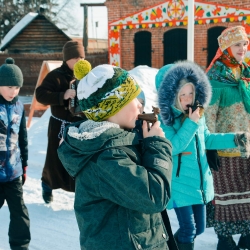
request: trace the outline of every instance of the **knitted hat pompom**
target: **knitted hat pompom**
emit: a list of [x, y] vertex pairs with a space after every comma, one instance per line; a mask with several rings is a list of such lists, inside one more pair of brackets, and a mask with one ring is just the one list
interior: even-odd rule
[[15, 60], [13, 58], [9, 57], [10, 58], [6, 58], [5, 63], [8, 64], [15, 64]]
[[74, 75], [78, 81], [79, 80], [80, 80], [90, 72], [92, 68], [91, 64], [86, 60], [84, 59], [80, 59], [79, 61], [75, 63], [73, 69]]

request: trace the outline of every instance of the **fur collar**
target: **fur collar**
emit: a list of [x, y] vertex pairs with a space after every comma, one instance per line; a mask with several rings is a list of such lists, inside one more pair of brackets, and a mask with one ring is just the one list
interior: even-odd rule
[[194, 84], [196, 93], [195, 100], [198, 100], [200, 104], [202, 104], [205, 108], [209, 105], [212, 93], [210, 83], [204, 71], [196, 64], [192, 62], [186, 61], [177, 62], [165, 73], [158, 90], [158, 103], [161, 110], [161, 119], [165, 125], [172, 125], [174, 121], [174, 115], [172, 107], [175, 103], [175, 100], [180, 88], [179, 87], [179, 83], [181, 79], [185, 78]]

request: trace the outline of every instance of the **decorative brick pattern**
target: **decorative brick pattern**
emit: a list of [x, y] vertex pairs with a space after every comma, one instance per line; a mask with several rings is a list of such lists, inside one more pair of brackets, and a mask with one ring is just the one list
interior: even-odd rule
[[[163, 43], [162, 43], [164, 32], [177, 27], [162, 27], [158, 28], [144, 29], [121, 30], [121, 65], [124, 69], [129, 70], [134, 67], [134, 34], [142, 30], [144, 31], [148, 31], [152, 33], [152, 67], [159, 68], [163, 66]], [[106, 0], [105, 4], [108, 9], [108, 22], [110, 23], [118, 20], [131, 14], [139, 12], [147, 8], [164, 2], [160, 0]], [[232, 22], [228, 23], [209, 24], [201, 25], [195, 25], [195, 40], [194, 59], [196, 63], [197, 63], [205, 69], [207, 65], [207, 51], [206, 49], [208, 45], [207, 37], [207, 33], [208, 29], [214, 27], [218, 26], [229, 27], [239, 25], [241, 25], [241, 22]], [[245, 9], [247, 8], [250, 9], [250, 0], [219, 0], [217, 1], [211, 0], [207, 1], [202, 1], [204, 2], [222, 4], [220, 5], [235, 6]], [[183, 26], [180, 28], [184, 28], [187, 26]]]

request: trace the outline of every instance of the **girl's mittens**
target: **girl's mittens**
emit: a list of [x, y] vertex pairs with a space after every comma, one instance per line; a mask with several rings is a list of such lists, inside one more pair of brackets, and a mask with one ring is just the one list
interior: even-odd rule
[[238, 132], [240, 133], [236, 133], [235, 136], [234, 140], [240, 151], [242, 159], [243, 158], [249, 158], [250, 154], [250, 133], [248, 132]]

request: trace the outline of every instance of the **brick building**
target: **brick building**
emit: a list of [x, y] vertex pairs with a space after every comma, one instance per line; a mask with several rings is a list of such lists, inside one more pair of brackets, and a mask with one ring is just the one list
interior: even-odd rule
[[[188, 0], [172, 0], [166, 1], [158, 0], [106, 0], [105, 4], [108, 10], [109, 36], [109, 63], [120, 66], [128, 70], [133, 68], [138, 65], [144, 64], [155, 68], [159, 68], [166, 64], [175, 62], [174, 61], [187, 58], [187, 22]], [[244, 25], [250, 36], [250, 0], [223, 0], [199, 1], [195, 0], [195, 20], [194, 35], [195, 39], [194, 58], [195, 62], [204, 68], [206, 68], [215, 54], [218, 47], [217, 38], [223, 29], [231, 26], [240, 25]]]

